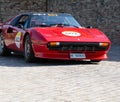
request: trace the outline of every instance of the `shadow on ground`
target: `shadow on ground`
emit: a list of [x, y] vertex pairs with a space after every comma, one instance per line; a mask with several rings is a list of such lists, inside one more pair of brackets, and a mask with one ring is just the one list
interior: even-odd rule
[[[36, 59], [35, 62], [31, 63], [27, 63], [24, 61], [24, 57], [19, 55], [12, 55], [10, 56], [4, 57], [0, 57], [0, 66], [15, 67], [30, 67], [35, 66], [33, 67], [38, 66], [59, 66], [60, 64], [60, 66], [75, 65], [80, 65], [80, 64], [84, 65], [94, 64], [90, 62], [91, 61], [73, 61], [59, 60], [44, 59]], [[94, 63], [95, 64], [99, 64], [98, 63]]]

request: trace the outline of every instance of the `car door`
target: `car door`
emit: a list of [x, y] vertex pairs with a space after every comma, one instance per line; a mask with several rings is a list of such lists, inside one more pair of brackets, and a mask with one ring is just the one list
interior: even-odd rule
[[10, 25], [9, 28], [7, 30], [7, 38], [6, 38], [8, 42], [7, 41], [8, 48], [13, 50], [16, 51], [20, 51], [22, 48], [21, 43], [22, 45], [22, 39], [25, 32], [25, 28], [27, 28], [27, 24], [26, 26], [28, 19], [28, 15], [21, 15], [15, 22], [11, 23], [11, 27]]

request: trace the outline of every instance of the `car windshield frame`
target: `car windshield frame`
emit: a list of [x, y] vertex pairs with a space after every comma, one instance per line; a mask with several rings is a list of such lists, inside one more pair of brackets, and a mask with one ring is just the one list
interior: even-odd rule
[[42, 13], [44, 14], [33, 14], [31, 17], [30, 23], [30, 27], [47, 27], [58, 26], [62, 27], [67, 26], [72, 27], [70, 26], [75, 27], [79, 27], [77, 28], [81, 27], [81, 26], [74, 17], [70, 14], [63, 14], [49, 13], [45, 14], [47, 13]]

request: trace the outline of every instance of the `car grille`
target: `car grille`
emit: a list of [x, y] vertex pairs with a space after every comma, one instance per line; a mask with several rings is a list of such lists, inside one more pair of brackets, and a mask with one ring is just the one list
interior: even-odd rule
[[74, 43], [64, 42], [60, 42], [60, 45], [58, 46], [50, 46], [48, 43], [48, 49], [51, 50], [55, 50], [68, 51], [104, 51], [108, 49], [108, 45], [107, 47], [99, 46], [99, 43], [80, 43], [72, 42]]

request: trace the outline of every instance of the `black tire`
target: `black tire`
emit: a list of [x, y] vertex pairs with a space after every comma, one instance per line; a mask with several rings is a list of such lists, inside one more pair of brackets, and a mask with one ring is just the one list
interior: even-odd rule
[[10, 55], [11, 52], [8, 50], [6, 46], [4, 41], [4, 37], [2, 33], [0, 33], [0, 56], [6, 56]]
[[24, 57], [26, 62], [33, 62], [35, 60], [34, 53], [33, 51], [31, 42], [29, 34], [28, 36], [27, 34], [25, 38], [24, 49]]

